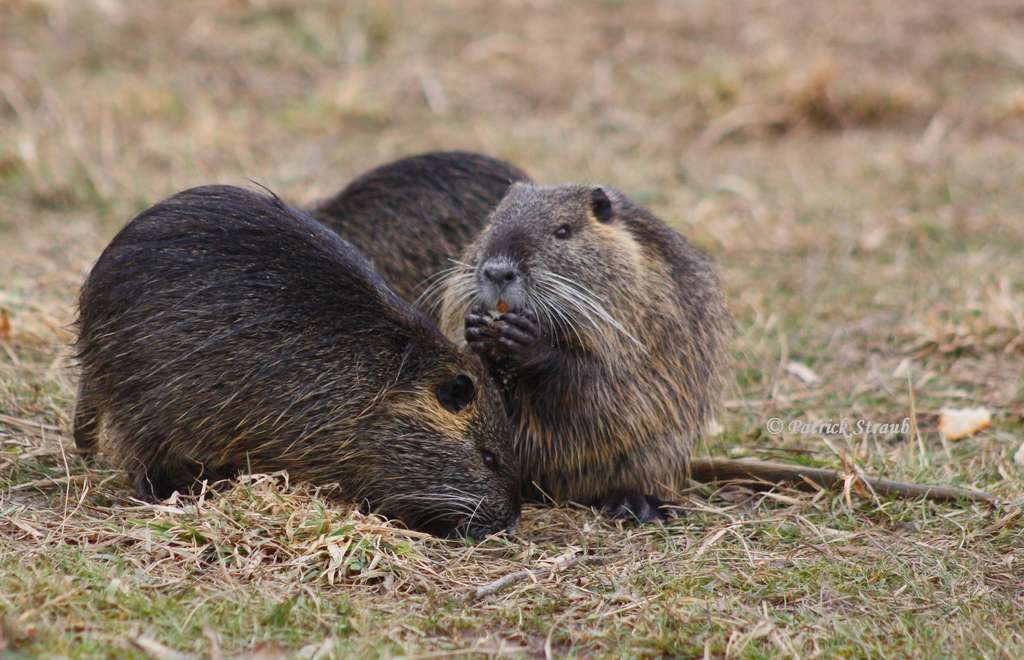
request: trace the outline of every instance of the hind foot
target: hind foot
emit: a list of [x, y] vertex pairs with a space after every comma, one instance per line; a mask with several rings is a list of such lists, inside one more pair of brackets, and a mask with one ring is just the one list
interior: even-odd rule
[[617, 492], [610, 494], [599, 500], [599, 505], [603, 513], [611, 518], [646, 523], [663, 523], [668, 522], [669, 516], [666, 511], [660, 508], [665, 502], [655, 497], [630, 493]]
[[168, 470], [150, 468], [132, 476], [133, 489], [136, 499], [149, 503], [157, 503], [166, 499], [176, 492], [186, 493], [187, 489], [185, 485], [188, 481], [179, 474], [175, 474]]

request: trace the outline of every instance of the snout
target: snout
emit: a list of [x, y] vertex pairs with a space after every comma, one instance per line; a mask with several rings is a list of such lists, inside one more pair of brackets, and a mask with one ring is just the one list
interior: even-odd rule
[[453, 532], [455, 536], [467, 536], [477, 539], [482, 539], [493, 534], [504, 532], [508, 534], [513, 534], [517, 531], [521, 510], [521, 501], [518, 486], [506, 501], [496, 502], [488, 498], [481, 510], [465, 519]]
[[488, 309], [497, 309], [499, 300], [504, 301], [510, 309], [523, 309], [525, 301], [524, 277], [520, 266], [512, 260], [506, 257], [492, 257], [481, 263], [477, 272], [477, 279], [481, 302]]
[[450, 537], [458, 537], [467, 536], [476, 539], [482, 539], [493, 534], [504, 532], [507, 534], [514, 534], [518, 529], [519, 516], [513, 518], [500, 521], [482, 523], [470, 522], [459, 527], [454, 530]]

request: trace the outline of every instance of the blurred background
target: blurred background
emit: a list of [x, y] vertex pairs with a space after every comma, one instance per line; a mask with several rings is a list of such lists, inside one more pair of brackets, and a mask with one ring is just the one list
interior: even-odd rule
[[[1008, 0], [853, 1], [775, 0], [433, 1], [325, 0], [0, 0], [0, 654], [18, 629], [48, 655], [124, 652], [127, 636], [153, 628], [168, 646], [214, 656], [219, 647], [245, 653], [266, 638], [297, 648], [331, 635], [348, 640], [348, 654], [518, 649], [533, 654], [791, 655], [1019, 657], [1024, 641], [1020, 512], [796, 492], [699, 491], [686, 518], [665, 529], [616, 528], [591, 512], [564, 508], [525, 511], [520, 536], [477, 547], [396, 541], [388, 555], [387, 529], [337, 531], [365, 552], [372, 580], [349, 566], [344, 590], [334, 587], [335, 554], [292, 537], [296, 521], [319, 512], [343, 522], [352, 514], [276, 490], [248, 500], [245, 488], [210, 504], [220, 515], [140, 511], [112, 470], [89, 465], [66, 451], [76, 378], [68, 360], [78, 286], [106, 243], [134, 214], [178, 190], [201, 184], [265, 185], [296, 205], [330, 196], [360, 171], [397, 157], [433, 149], [473, 149], [514, 162], [542, 183], [601, 182], [623, 189], [716, 258], [738, 329], [732, 348], [734, 371], [717, 433], [699, 451], [770, 458], [923, 482], [970, 484], [1018, 502], [1024, 489], [1024, 3]], [[462, 601], [466, 587], [543, 564], [573, 548], [592, 548], [610, 561], [519, 585], [515, 594], [472, 605]], [[917, 423], [914, 432], [847, 438], [764, 432], [768, 418]], [[940, 409], [977, 407], [992, 412], [992, 428], [954, 444], [938, 433]], [[177, 657], [165, 647], [135, 640], [152, 657]], [[330, 572], [331, 583], [302, 571]], [[320, 521], [308, 533], [324, 540]]]
[[[1024, 7], [1012, 1], [902, 3], [789, 1], [430, 2], [231, 0], [168, 3], [119, 0], [6, 0], [0, 7], [0, 300], [16, 331], [54, 350], [54, 339], [67, 340], [75, 290], [102, 246], [135, 212], [182, 188], [205, 183], [264, 184], [296, 204], [330, 195], [358, 172], [395, 157], [431, 149], [468, 148], [511, 160], [543, 182], [598, 181], [620, 187], [710, 252], [721, 265], [731, 306], [739, 319], [737, 399], [780, 401], [801, 381], [779, 381], [779, 363], [795, 358], [813, 366], [835, 389], [803, 405], [850, 409], [860, 388], [891, 395], [890, 374], [908, 359], [931, 388], [1019, 411], [1024, 230], [1021, 144], [1024, 122]], [[59, 401], [45, 412], [63, 420], [67, 402]], [[898, 398], [884, 407], [902, 415], [907, 400]]]

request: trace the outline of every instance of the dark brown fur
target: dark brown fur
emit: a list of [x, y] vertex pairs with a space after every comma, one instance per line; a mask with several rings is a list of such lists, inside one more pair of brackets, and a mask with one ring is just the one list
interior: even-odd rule
[[[468, 246], [462, 258], [466, 268], [449, 276], [441, 314], [442, 327], [452, 340], [465, 341], [482, 356], [505, 388], [506, 402], [517, 430], [516, 445], [525, 479], [554, 500], [602, 504], [616, 514], [656, 520], [660, 502], [675, 499], [686, 483], [691, 447], [710, 421], [720, 396], [725, 358], [722, 345], [731, 323], [711, 261], [672, 229], [619, 192], [606, 188], [572, 185], [553, 187], [514, 184], [478, 238]], [[491, 310], [510, 307], [504, 316]]]
[[476, 357], [458, 351], [428, 318], [392, 293], [357, 250], [311, 218], [273, 198], [230, 187], [204, 187], [181, 192], [137, 216], [106, 248], [81, 290], [78, 351], [82, 372], [75, 422], [76, 443], [84, 450], [107, 449], [127, 470], [140, 497], [151, 500], [189, 489], [198, 478], [219, 479], [243, 471], [288, 470], [294, 478], [337, 487], [339, 495], [431, 532], [484, 535], [513, 525], [519, 510], [518, 475], [510, 447], [511, 433], [499, 396]]
[[430, 279], [452, 267], [464, 248], [478, 233], [511, 184], [518, 181], [529, 181], [529, 177], [515, 166], [484, 155], [466, 152], [452, 151], [430, 153], [404, 158], [378, 167], [358, 177], [340, 192], [311, 211], [317, 218], [363, 252], [393, 289], [407, 300], [416, 300]]

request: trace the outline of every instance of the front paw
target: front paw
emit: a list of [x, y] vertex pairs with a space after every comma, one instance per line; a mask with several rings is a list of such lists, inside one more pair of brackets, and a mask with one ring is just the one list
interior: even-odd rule
[[520, 312], [509, 312], [501, 316], [494, 324], [497, 331], [496, 341], [506, 354], [510, 356], [525, 359], [543, 347], [541, 328], [533, 312], [524, 311]]
[[558, 353], [543, 334], [543, 330], [535, 315], [529, 311], [506, 312], [497, 322], [498, 332], [496, 343], [503, 359], [521, 369], [532, 371], [545, 371], [558, 363]]
[[485, 357], [494, 358], [498, 352], [498, 330], [493, 319], [486, 310], [474, 310], [465, 317], [464, 336], [468, 347], [476, 353]]
[[466, 316], [465, 327], [465, 335], [467, 343], [471, 349], [495, 362], [517, 369], [525, 368], [533, 370], [545, 368], [551, 364], [557, 356], [555, 350], [548, 344], [536, 315], [528, 311], [509, 312], [495, 319], [485, 310], [475, 310]]

